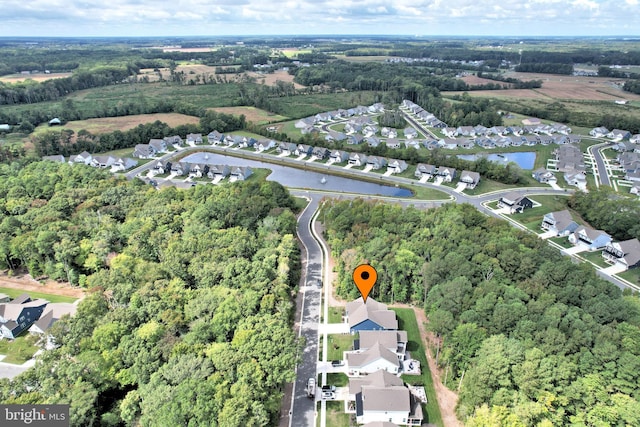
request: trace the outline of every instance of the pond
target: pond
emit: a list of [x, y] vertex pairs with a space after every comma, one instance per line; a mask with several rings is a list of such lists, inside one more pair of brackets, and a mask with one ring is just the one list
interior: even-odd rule
[[272, 173], [266, 179], [278, 182], [285, 187], [311, 189], [335, 192], [346, 192], [370, 195], [377, 195], [393, 197], [409, 197], [413, 195], [409, 190], [392, 186], [379, 184], [310, 171], [275, 164], [212, 153], [198, 152], [187, 156], [181, 160], [192, 163], [223, 164], [231, 166], [248, 166], [254, 168], [270, 169]]
[[506, 165], [509, 161], [515, 163], [523, 170], [532, 170], [534, 167], [536, 156], [536, 152], [512, 152], [510, 153], [495, 153], [487, 154], [483, 153], [464, 155], [457, 155], [457, 157], [464, 160], [475, 161], [482, 157], [486, 157], [490, 161], [502, 163]]

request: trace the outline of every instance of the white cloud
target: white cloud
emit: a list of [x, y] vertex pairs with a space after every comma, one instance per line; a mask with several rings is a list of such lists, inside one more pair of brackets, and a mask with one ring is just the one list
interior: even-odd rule
[[[362, 0], [320, 1], [304, 0], [175, 0], [168, 2], [153, 0], [32, 0], [2, 0], [4, 14], [0, 32], [0, 36], [95, 35], [170, 35], [227, 34], [353, 34], [362, 33], [458, 35], [472, 34], [503, 35], [618, 35], [640, 35], [640, 19], [639, 0], [500, 0]], [[213, 20], [226, 23], [213, 28], [205, 24]]]

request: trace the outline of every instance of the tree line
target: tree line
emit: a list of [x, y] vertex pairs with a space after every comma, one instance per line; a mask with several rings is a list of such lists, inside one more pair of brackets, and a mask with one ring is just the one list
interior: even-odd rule
[[555, 426], [578, 425], [636, 425], [640, 423], [640, 298], [594, 276], [593, 269], [585, 265], [577, 266], [535, 236], [508, 226], [504, 221], [486, 217], [470, 205], [447, 204], [440, 208], [424, 211], [385, 204], [356, 200], [326, 202], [321, 218], [325, 218], [326, 234], [338, 271], [336, 293], [348, 300], [358, 296], [351, 279], [353, 268], [362, 263], [369, 263], [377, 269], [378, 279], [371, 296], [380, 301], [410, 303], [424, 305], [429, 321], [429, 328], [438, 335], [437, 362], [448, 387], [459, 392], [458, 416], [466, 425]]
[[15, 272], [24, 268], [35, 277], [43, 275], [86, 287], [88, 293], [72, 318], [64, 317], [51, 328], [57, 349], [44, 352], [35, 366], [12, 380], [0, 379], [0, 402], [8, 404], [70, 404], [70, 426], [169, 425], [267, 426], [276, 425], [285, 383], [292, 381], [300, 345], [292, 329], [293, 307], [291, 297], [299, 279], [299, 252], [294, 237], [295, 228], [294, 201], [282, 186], [274, 182], [247, 182], [224, 186], [199, 186], [187, 191], [168, 188], [157, 192], [141, 182], [114, 178], [104, 171], [77, 165], [40, 162], [21, 167], [16, 164], [0, 165], [0, 265]]

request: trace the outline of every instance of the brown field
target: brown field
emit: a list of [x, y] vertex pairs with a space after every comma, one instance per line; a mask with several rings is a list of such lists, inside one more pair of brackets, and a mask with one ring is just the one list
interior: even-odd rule
[[[533, 80], [543, 80], [542, 88], [536, 89], [519, 89], [476, 91], [469, 91], [470, 95], [475, 96], [503, 98], [516, 98], [566, 100], [597, 100], [612, 101], [624, 99], [633, 101], [640, 100], [640, 95], [622, 91], [621, 85], [624, 81], [620, 79], [544, 74], [520, 73], [508, 73], [504, 76], [517, 78], [524, 81]], [[472, 84], [476, 81], [488, 82], [492, 80], [480, 79], [474, 76], [464, 77], [465, 82]], [[472, 78], [476, 80], [467, 80]]]
[[42, 73], [32, 74], [27, 75], [17, 74], [8, 75], [0, 77], [0, 81], [7, 83], [15, 83], [24, 81], [29, 79], [38, 82], [42, 82], [48, 80], [69, 77], [73, 74], [71, 73], [52, 73], [48, 74]]
[[[125, 131], [134, 128], [140, 124], [151, 123], [157, 120], [166, 123], [171, 127], [175, 127], [182, 124], [195, 124], [199, 123], [199, 118], [191, 116], [175, 113], [159, 113], [157, 114], [147, 114], [106, 118], [99, 118], [68, 122], [61, 128], [73, 130], [76, 133], [83, 129], [93, 134], [98, 134], [116, 131], [116, 130]], [[41, 125], [36, 129], [35, 133], [47, 131], [53, 129], [45, 125]], [[52, 128], [57, 130], [58, 128]]]
[[[294, 76], [290, 75], [287, 71], [282, 70], [278, 70], [273, 73], [267, 73], [247, 72], [248, 76], [256, 79], [257, 82], [260, 83], [264, 80], [264, 84], [271, 86], [275, 85], [278, 80], [280, 81], [293, 83]], [[294, 83], [295, 88], [298, 89], [304, 88], [304, 86], [296, 83]]]
[[243, 115], [247, 118], [245, 119], [256, 124], [265, 124], [273, 122], [277, 122], [289, 119], [283, 116], [270, 113], [264, 110], [253, 107], [243, 107], [225, 107], [211, 108], [211, 110], [222, 113], [234, 115], [238, 116]]
[[461, 78], [464, 82], [470, 85], [481, 85], [491, 83], [500, 83], [505, 84], [507, 83], [499, 82], [492, 80], [478, 77], [475, 75], [469, 75]]

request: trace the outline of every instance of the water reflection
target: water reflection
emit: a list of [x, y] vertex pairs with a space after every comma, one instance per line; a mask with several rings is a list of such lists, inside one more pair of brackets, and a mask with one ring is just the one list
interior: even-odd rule
[[412, 193], [408, 190], [392, 186], [378, 184], [347, 178], [284, 166], [276, 164], [207, 152], [197, 152], [184, 157], [181, 161], [192, 163], [219, 164], [225, 164], [231, 166], [248, 166], [252, 168], [264, 168], [272, 171], [267, 180], [276, 181], [287, 187], [311, 189], [335, 192], [348, 192], [371, 195], [377, 195], [395, 197], [411, 197]]

